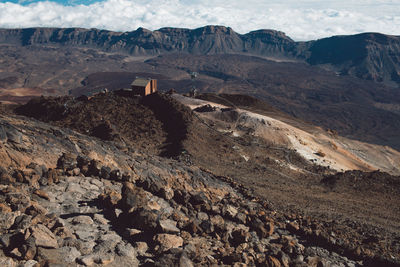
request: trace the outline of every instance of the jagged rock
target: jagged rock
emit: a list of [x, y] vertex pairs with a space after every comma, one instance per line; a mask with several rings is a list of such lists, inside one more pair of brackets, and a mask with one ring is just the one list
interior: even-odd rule
[[192, 204], [193, 205], [205, 205], [210, 203], [210, 201], [209, 199], [204, 192], [200, 192], [191, 196], [190, 201]]
[[37, 252], [37, 249], [35, 240], [33, 237], [29, 237], [24, 243], [21, 247], [20, 250], [22, 255], [25, 260], [33, 260]]
[[7, 170], [0, 166], [0, 183], [3, 184], [12, 184], [16, 182], [16, 179], [11, 176], [8, 172]]
[[249, 238], [249, 233], [243, 229], [237, 229], [233, 231], [232, 234], [231, 244], [235, 247], [236, 247], [241, 244], [244, 243], [248, 242]]
[[84, 265], [85, 266], [90, 266], [94, 264], [95, 262], [95, 255], [87, 255], [78, 259], [78, 262]]
[[111, 254], [90, 254], [77, 259], [82, 264], [86, 266], [90, 266], [96, 263], [97, 264], [105, 265], [109, 264], [114, 261], [114, 256]]
[[238, 210], [233, 206], [231, 205], [227, 205], [225, 208], [224, 213], [227, 216], [232, 219], [238, 214]]
[[32, 205], [26, 209], [25, 213], [32, 216], [35, 216], [39, 214], [42, 215], [44, 215], [48, 213], [47, 209], [46, 209], [39, 204], [37, 203], [32, 203]]
[[53, 169], [49, 169], [46, 173], [45, 176], [47, 179], [49, 185], [50, 185], [54, 183], [58, 183], [59, 181], [59, 176], [57, 170]]
[[33, 260], [29, 260], [27, 261], [21, 265], [19, 266], [24, 267], [35, 267], [39, 266], [39, 263], [37, 261]]
[[73, 170], [76, 166], [77, 164], [75, 155], [70, 153], [63, 153], [61, 157], [58, 159], [57, 163], [57, 167], [58, 169], [62, 169], [66, 171]]
[[247, 220], [247, 216], [243, 213], [240, 212], [236, 214], [235, 219], [238, 222], [242, 224], [246, 224]]
[[198, 107], [194, 109], [193, 110], [193, 111], [200, 112], [211, 112], [216, 111], [216, 107], [210, 106], [212, 105], [206, 104], [208, 105], [205, 105]]
[[111, 168], [106, 166], [102, 166], [99, 173], [99, 177], [103, 178], [104, 179], [110, 179], [111, 172]]
[[200, 221], [204, 221], [209, 220], [209, 216], [206, 214], [208, 213], [200, 212], [198, 214], [197, 212], [197, 217]]
[[90, 216], [84, 215], [79, 215], [81, 216], [77, 216], [73, 218], [72, 223], [76, 225], [77, 224], [86, 224], [90, 225], [94, 223], [92, 218]]
[[281, 265], [280, 261], [276, 258], [272, 256], [268, 256], [266, 262], [267, 266], [274, 267], [281, 267]]
[[121, 170], [115, 169], [111, 171], [110, 174], [110, 179], [113, 180], [120, 181], [122, 177], [122, 175], [120, 171]]
[[167, 233], [176, 234], [180, 232], [180, 231], [176, 226], [177, 222], [174, 221], [169, 219], [165, 219], [167, 220], [159, 220], [158, 224], [159, 224], [160, 231], [163, 233]]
[[178, 203], [183, 204], [181, 205], [186, 205], [189, 201], [191, 197], [191, 195], [184, 190], [181, 190], [178, 189], [174, 190], [174, 200]]
[[16, 264], [12, 258], [4, 257], [0, 257], [0, 266], [7, 267], [14, 267], [18, 266]]
[[135, 186], [131, 183], [129, 182], [125, 182], [122, 189], [122, 205], [126, 210], [131, 211], [147, 205], [149, 200], [151, 196], [151, 194], [140, 188]]
[[93, 248], [96, 244], [96, 243], [92, 241], [88, 242], [85, 242], [81, 240], [76, 239], [72, 237], [67, 237], [60, 242], [60, 247], [73, 247], [77, 249], [81, 254], [87, 254], [92, 253], [93, 249]]
[[139, 256], [145, 256], [147, 251], [148, 251], [149, 248], [147, 243], [145, 242], [136, 242], [134, 245], [135, 248]]
[[212, 234], [214, 231], [214, 227], [212, 223], [211, 222], [207, 220], [208, 221], [202, 221], [200, 225], [200, 226], [204, 233], [208, 234]]
[[0, 230], [6, 230], [10, 228], [14, 223], [16, 218], [19, 216], [20, 212], [18, 211], [19, 212], [14, 212], [0, 213]]
[[0, 212], [5, 213], [11, 212], [12, 210], [8, 205], [4, 203], [0, 203]]
[[72, 171], [72, 175], [74, 176], [78, 176], [80, 173], [80, 169], [78, 168], [74, 168]]
[[290, 259], [288, 255], [287, 255], [282, 251], [281, 250], [278, 254], [280, 261], [284, 267], [289, 267], [290, 265], [289, 266], [290, 262]]
[[94, 214], [93, 218], [96, 223], [107, 225], [109, 222], [110, 221], [105, 218], [104, 217], [102, 214]]
[[44, 192], [46, 191], [40, 190], [38, 190], [38, 189], [33, 192], [33, 193], [38, 196], [47, 200], [50, 200], [50, 198], [48, 194], [49, 193]]
[[17, 258], [17, 259], [22, 257], [22, 255], [18, 248], [16, 248], [12, 249], [9, 253], [13, 258]]
[[120, 256], [128, 257], [129, 258], [133, 260], [137, 261], [136, 256], [137, 258], [137, 253], [136, 251], [131, 244], [127, 243], [121, 243], [123, 242], [119, 243], [118, 243], [116, 247], [116, 253]]
[[154, 236], [154, 239], [153, 239], [156, 244], [157, 249], [155, 250], [162, 251], [166, 251], [173, 248], [177, 248], [182, 246], [183, 244], [183, 239], [180, 237], [175, 235], [167, 234], [158, 234]]
[[179, 259], [179, 267], [194, 267], [194, 266], [193, 262], [189, 259], [186, 253], [182, 253], [181, 257]]
[[104, 194], [103, 192], [100, 196], [99, 194], [99, 199], [103, 204], [106, 207], [111, 208], [117, 206], [117, 205], [122, 198], [122, 195], [114, 190], [113, 190], [110, 188], [106, 188]]
[[25, 167], [28, 169], [32, 169], [35, 174], [41, 176], [43, 176], [44, 172], [45, 174], [47, 170], [46, 166], [37, 164], [38, 163], [32, 162], [30, 164]]
[[17, 211], [24, 212], [28, 206], [29, 207], [31, 205], [29, 196], [25, 193], [27, 192], [17, 192], [19, 193], [15, 193], [9, 194], [7, 196], [6, 201], [10, 206], [13, 211]]
[[[109, 248], [107, 249], [113, 251], [113, 250], [118, 243], [122, 241], [122, 237], [114, 233], [107, 233], [102, 235], [101, 235], [99, 239], [97, 241], [99, 247], [99, 245], [101, 246]], [[95, 251], [97, 251], [97, 245], [95, 248]]]
[[23, 183], [25, 181], [24, 174], [22, 171], [17, 169], [16, 171], [15, 169], [12, 175], [12, 177], [14, 177], [16, 181], [16, 182]]
[[88, 166], [88, 169], [86, 173], [84, 172], [86, 171], [81, 169], [82, 173], [89, 176], [99, 176], [99, 175], [101, 168], [101, 162], [98, 161], [93, 159], [94, 160], [91, 160]]
[[217, 231], [218, 232], [219, 232], [223, 231], [225, 224], [225, 220], [221, 217], [223, 216], [217, 215], [210, 217], [210, 222], [213, 224]]
[[20, 215], [21, 216], [16, 217], [12, 228], [14, 229], [21, 230], [25, 230], [30, 227], [30, 226], [32, 223], [32, 216], [24, 214]]
[[255, 218], [252, 223], [251, 226], [252, 230], [253, 228], [262, 239], [271, 235], [273, 231], [273, 224], [269, 223], [265, 224], [260, 220], [261, 219]]
[[192, 235], [197, 234], [199, 234], [203, 232], [203, 231], [200, 225], [201, 223], [200, 221], [196, 219], [192, 219], [192, 220], [188, 222], [188, 224], [183, 228], [187, 231]]
[[12, 234], [8, 233], [6, 234], [4, 234], [0, 235], [0, 248], [8, 248], [10, 246], [11, 242]]
[[86, 228], [82, 228], [82, 230], [76, 230], [75, 232], [75, 236], [76, 234], [77, 238], [83, 241], [94, 241], [96, 238], [96, 230], [92, 228], [90, 228], [84, 227]]
[[43, 261], [49, 263], [59, 264], [74, 263], [77, 258], [81, 256], [81, 253], [74, 247], [69, 247], [65, 246], [65, 247], [58, 248], [56, 249], [38, 248], [37, 258], [39, 261]]
[[37, 224], [30, 227], [30, 232], [31, 230], [32, 235], [35, 239], [35, 243], [37, 247], [38, 246], [46, 248], [58, 248], [58, 245], [57, 240], [54, 234], [45, 226], [41, 224]]
[[53, 232], [54, 234], [59, 237], [62, 238], [72, 237], [73, 235], [72, 230], [71, 232], [70, 228], [66, 227], [58, 227], [53, 230]]
[[167, 187], [163, 187], [161, 190], [160, 195], [161, 193], [161, 197], [167, 200], [169, 200], [173, 199], [174, 196], [174, 192], [172, 188]]
[[286, 227], [289, 231], [294, 232], [298, 231], [300, 228], [299, 224], [296, 222], [290, 222], [286, 224]]
[[157, 211], [153, 210], [139, 209], [130, 215], [131, 221], [132, 226], [138, 229], [145, 231], [154, 231], [156, 230], [158, 226], [159, 214]]
[[102, 254], [101, 256], [100, 254], [96, 260], [96, 263], [104, 265], [107, 265], [114, 261], [115, 258], [113, 254]]
[[1, 143], [5, 143], [7, 140], [7, 135], [5, 127], [2, 125], [0, 125], [0, 141]]
[[81, 173], [86, 176], [90, 176], [89, 172], [90, 158], [87, 157], [83, 155], [79, 155], [77, 158], [77, 166], [80, 170]]

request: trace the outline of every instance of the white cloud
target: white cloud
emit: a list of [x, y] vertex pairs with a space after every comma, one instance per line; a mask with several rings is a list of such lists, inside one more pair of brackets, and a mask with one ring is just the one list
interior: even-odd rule
[[334, 35], [374, 31], [389, 34], [400, 35], [400, 2], [396, 0], [327, 0], [323, 1], [307, 0], [271, 0], [267, 1], [253, 0], [242, 1], [236, 0], [226, 1], [216, 0], [106, 0], [88, 5], [63, 6], [54, 2], [40, 2], [27, 5], [14, 4], [9, 2], [0, 3], [0, 27], [6, 28], [29, 27], [74, 27], [99, 28], [120, 31], [130, 31], [143, 27], [154, 30], [163, 27], [176, 27], [195, 28], [210, 24], [230, 26], [237, 32], [244, 33], [258, 29], [273, 29], [283, 31], [295, 40], [309, 40]]

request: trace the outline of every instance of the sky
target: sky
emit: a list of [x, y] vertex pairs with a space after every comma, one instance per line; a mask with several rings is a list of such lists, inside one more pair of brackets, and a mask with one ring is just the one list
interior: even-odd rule
[[0, 0], [0, 28], [43, 27], [72, 27], [95, 28], [117, 31], [133, 31], [140, 27], [154, 30], [164, 27], [197, 28], [207, 25], [219, 25], [228, 26], [241, 34], [260, 29], [272, 29], [285, 32], [291, 38], [298, 41], [318, 39], [335, 35], [354, 34], [364, 32], [378, 32], [395, 35], [400, 35], [400, 0], [228, 0], [85, 0], [55, 0], [51, 1], [33, 0]]

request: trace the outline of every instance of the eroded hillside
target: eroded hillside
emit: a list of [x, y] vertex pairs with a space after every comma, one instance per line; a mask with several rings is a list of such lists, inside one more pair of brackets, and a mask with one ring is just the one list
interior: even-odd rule
[[[324, 148], [323, 135], [331, 141], [341, 140], [340, 147], [362, 144], [330, 135], [324, 131], [244, 96], [234, 96], [222, 98], [234, 105], [256, 103], [246, 111], [214, 104], [206, 107], [202, 101], [179, 96], [157, 95], [134, 99], [107, 92], [90, 98], [40, 98], [16, 109], [17, 113], [32, 116], [42, 121], [15, 115], [10, 107], [2, 106], [1, 125], [1, 189], [3, 221], [1, 243], [4, 262], [23, 262], [29, 260], [43, 263], [67, 261], [71, 264], [120, 266], [124, 264], [157, 265], [198, 265], [243, 263], [247, 264], [279, 266], [333, 264], [378, 266], [383, 264], [396, 266], [399, 262], [399, 177], [380, 172], [349, 171], [338, 174], [334, 169], [318, 165], [324, 158], [332, 160], [331, 150], [317, 151]], [[310, 146], [313, 158], [323, 158], [315, 162], [302, 156], [298, 147], [291, 146], [289, 135], [296, 135]], [[179, 102], [198, 108], [194, 112]], [[277, 128], [275, 133], [266, 131], [265, 127]], [[16, 200], [24, 194], [22, 203]]]

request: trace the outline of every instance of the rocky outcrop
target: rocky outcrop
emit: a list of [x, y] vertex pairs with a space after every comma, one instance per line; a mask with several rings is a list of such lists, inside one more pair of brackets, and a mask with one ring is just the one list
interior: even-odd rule
[[309, 64], [314, 65], [323, 65], [337, 72], [341, 75], [349, 75], [358, 77], [364, 79], [389, 83], [394, 82], [400, 84], [400, 37], [396, 36], [392, 36], [376, 33], [365, 33], [356, 35], [344, 36], [336, 36], [306, 43], [304, 46], [300, 46], [296, 53], [300, 53], [300, 57], [304, 57]]
[[[1, 142], [1, 148], [9, 154], [10, 163], [1, 160], [0, 211], [0, 263], [6, 266], [20, 266], [84, 265], [133, 266], [144, 265], [167, 266], [242, 265], [261, 266], [322, 266], [337, 265], [356, 266], [360, 263], [371, 264], [395, 265], [395, 261], [386, 257], [379, 258], [376, 250], [371, 249], [379, 240], [348, 239], [345, 232], [337, 232], [332, 225], [322, 224], [310, 218], [282, 213], [271, 208], [268, 203], [252, 196], [252, 192], [240, 184], [226, 177], [217, 176], [206, 170], [174, 160], [132, 151], [117, 150], [112, 142], [106, 142], [34, 121], [25, 121], [19, 117], [2, 118], [1, 123], [21, 135], [19, 144], [7, 139]], [[397, 257], [397, 253], [386, 248], [381, 254]], [[42, 147], [45, 142], [49, 142], [46, 153]], [[32, 162], [25, 164], [29, 155]]]
[[[61, 165], [55, 170], [59, 175], [59, 181], [55, 183], [41, 182], [38, 187], [47, 194], [37, 194], [37, 190], [28, 183], [16, 183], [0, 186], [0, 195], [5, 207], [0, 214], [1, 220], [9, 223], [1, 225], [0, 249], [6, 254], [1, 260], [10, 264], [25, 266], [36, 264], [46, 266], [56, 264], [93, 266], [91, 265], [127, 266], [150, 265], [186, 266], [222, 264], [233, 265], [247, 264], [254, 265], [288, 266], [292, 264], [310, 264], [311, 260], [317, 264], [346, 264], [353, 266], [357, 263], [339, 255], [330, 255], [328, 251], [318, 247], [306, 247], [300, 237], [292, 233], [300, 228], [292, 229], [284, 223], [276, 221], [271, 212], [258, 203], [253, 201], [210, 174], [193, 167], [188, 167], [176, 162], [153, 158], [146, 161], [137, 161], [131, 168], [139, 175], [119, 177], [115, 179], [104, 179], [98, 176], [84, 176], [84, 165], [72, 175], [69, 168], [78, 166], [78, 160], [67, 160], [75, 166]], [[59, 162], [64, 163], [68, 157], [61, 155]]]

